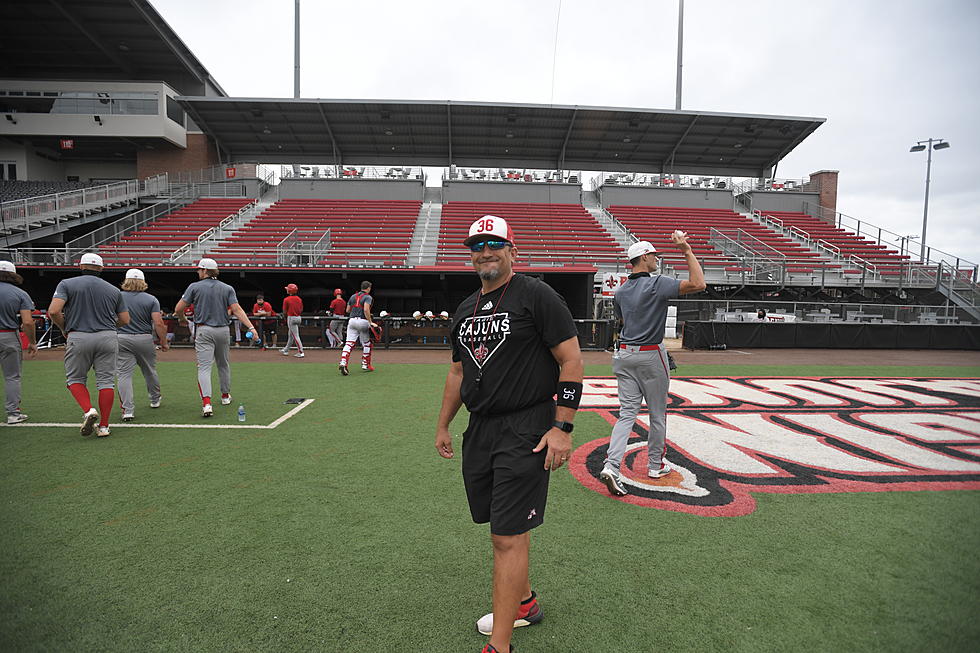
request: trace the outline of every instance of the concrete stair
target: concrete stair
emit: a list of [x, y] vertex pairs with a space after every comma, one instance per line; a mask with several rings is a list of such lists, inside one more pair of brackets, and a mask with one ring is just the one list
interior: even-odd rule
[[407, 264], [415, 266], [430, 266], [435, 265], [437, 259], [439, 234], [441, 225], [442, 207], [442, 195], [441, 188], [433, 187], [424, 190], [423, 203], [421, 207], [413, 236], [408, 249]]

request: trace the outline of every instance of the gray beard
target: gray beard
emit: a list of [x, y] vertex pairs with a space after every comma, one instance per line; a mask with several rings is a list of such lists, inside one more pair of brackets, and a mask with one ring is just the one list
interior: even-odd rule
[[478, 276], [485, 281], [494, 281], [500, 277], [502, 271], [498, 268], [489, 270], [478, 272]]

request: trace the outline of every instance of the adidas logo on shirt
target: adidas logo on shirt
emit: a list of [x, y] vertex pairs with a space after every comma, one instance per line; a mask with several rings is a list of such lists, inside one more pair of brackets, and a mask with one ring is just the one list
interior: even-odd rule
[[488, 301], [487, 303], [482, 306], [480, 310], [489, 310], [493, 308], [493, 304], [492, 301]]

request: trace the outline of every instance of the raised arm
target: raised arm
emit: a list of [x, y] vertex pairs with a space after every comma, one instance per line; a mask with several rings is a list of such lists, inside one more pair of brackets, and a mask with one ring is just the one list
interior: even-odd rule
[[685, 260], [688, 267], [688, 280], [681, 280], [679, 291], [681, 295], [699, 292], [704, 290], [706, 286], [703, 271], [690, 245], [687, 241], [687, 234], [680, 231], [674, 231], [671, 236], [671, 240], [678, 247], [685, 257]]

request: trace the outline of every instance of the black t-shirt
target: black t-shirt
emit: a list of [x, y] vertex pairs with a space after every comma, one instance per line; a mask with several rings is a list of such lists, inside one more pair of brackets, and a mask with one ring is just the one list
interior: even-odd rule
[[551, 352], [551, 348], [577, 335], [577, 330], [566, 303], [552, 288], [540, 280], [515, 273], [508, 284], [482, 296], [479, 290], [462, 302], [454, 313], [452, 352], [454, 362], [462, 362], [463, 372], [460, 396], [470, 413], [497, 414], [518, 411], [554, 397], [560, 369]]

